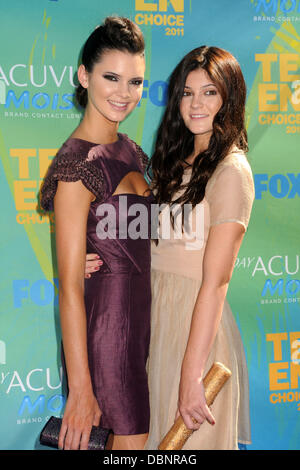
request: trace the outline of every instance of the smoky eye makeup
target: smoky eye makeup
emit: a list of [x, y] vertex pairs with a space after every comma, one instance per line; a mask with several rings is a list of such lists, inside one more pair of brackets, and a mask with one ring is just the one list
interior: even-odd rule
[[133, 78], [135, 79], [131, 79], [130, 82], [130, 83], [135, 85], [138, 86], [143, 84], [143, 79], [141, 78]]
[[[101, 76], [106, 79], [110, 81], [118, 81], [120, 77], [116, 74], [110, 73], [105, 73]], [[138, 78], [129, 79], [129, 83], [134, 85], [139, 86], [143, 84], [143, 78], [136, 77]]]
[[115, 75], [110, 73], [107, 73], [103, 74], [103, 77], [108, 80], [112, 81], [116, 81], [118, 80], [118, 76]]

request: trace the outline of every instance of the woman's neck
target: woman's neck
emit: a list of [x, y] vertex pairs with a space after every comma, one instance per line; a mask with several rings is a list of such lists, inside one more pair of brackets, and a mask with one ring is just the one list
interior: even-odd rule
[[87, 107], [84, 116], [81, 122], [72, 135], [74, 137], [81, 138], [88, 141], [100, 144], [107, 144], [112, 143], [118, 140], [118, 131], [119, 123], [110, 121], [101, 114]]
[[212, 132], [207, 132], [207, 133], [199, 135], [195, 135], [194, 140], [194, 152], [195, 156], [203, 152], [208, 148]]
[[208, 147], [211, 135], [211, 133], [207, 134], [199, 135], [195, 135], [194, 140], [194, 148], [192, 154], [185, 160], [190, 164], [192, 164], [197, 155], [205, 151]]

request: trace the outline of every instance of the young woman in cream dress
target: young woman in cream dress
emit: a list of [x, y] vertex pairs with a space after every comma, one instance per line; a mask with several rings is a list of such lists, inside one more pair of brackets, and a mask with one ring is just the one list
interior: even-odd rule
[[[151, 337], [148, 367], [148, 376], [150, 396], [150, 430], [145, 449], [156, 449], [180, 413], [188, 428], [195, 430], [182, 449], [238, 449], [238, 442], [246, 444], [251, 442], [249, 415], [249, 392], [247, 366], [240, 334], [226, 297], [236, 258], [248, 225], [254, 196], [252, 173], [245, 155], [248, 148], [244, 123], [246, 87], [239, 64], [231, 54], [219, 48], [203, 46], [188, 53], [176, 67], [170, 78], [168, 103], [159, 129], [154, 154], [151, 160], [153, 177], [152, 186], [158, 203], [186, 207], [189, 203], [193, 208], [188, 224], [177, 216], [172, 222], [170, 236], [152, 243], [151, 263], [152, 275]], [[215, 361], [221, 362], [232, 371], [232, 375], [210, 408], [206, 404], [202, 379]], [[162, 234], [167, 217], [160, 213], [160, 233]]]

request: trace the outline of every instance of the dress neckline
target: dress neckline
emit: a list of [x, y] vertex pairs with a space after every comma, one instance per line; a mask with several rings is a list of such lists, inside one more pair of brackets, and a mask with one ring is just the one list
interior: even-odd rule
[[188, 173], [192, 172], [192, 168], [193, 170], [192, 166], [188, 166], [184, 168], [183, 173], [186, 174], [184, 173]]
[[112, 146], [118, 144], [122, 139], [123, 141], [123, 136], [121, 133], [117, 133], [118, 138], [115, 142], [104, 144], [92, 142], [85, 139], [80, 138], [76, 137], [71, 137], [67, 140], [76, 140], [88, 143], [89, 144], [95, 146], [100, 146], [105, 147]]

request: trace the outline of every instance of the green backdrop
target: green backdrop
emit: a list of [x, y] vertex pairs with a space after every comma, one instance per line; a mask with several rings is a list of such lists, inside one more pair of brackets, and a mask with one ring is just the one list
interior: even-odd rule
[[12, 0], [1, 4], [0, 109], [1, 296], [0, 301], [0, 449], [39, 449], [38, 434], [49, 416], [62, 414], [65, 398], [58, 347], [60, 342], [57, 306], [57, 277], [53, 252], [54, 218], [41, 216], [36, 210], [38, 189], [51, 158], [79, 122], [81, 113], [74, 104], [73, 97], [79, 51], [86, 37], [107, 15], [114, 14], [128, 16], [139, 24], [145, 34], [147, 71], [141, 104], [121, 126], [121, 130], [134, 139], [151, 155], [154, 136], [164, 108], [169, 74], [184, 54], [193, 48], [204, 44], [222, 47], [232, 52], [241, 64], [247, 84], [247, 127], [250, 145], [249, 160], [254, 174], [256, 194], [251, 221], [237, 260], [229, 293], [229, 300], [243, 338], [249, 370], [252, 442], [248, 449], [300, 449], [299, 438], [300, 429], [299, 358], [300, 341], [299, 216], [300, 177], [299, 170], [300, 126], [300, 1], [296, 0], [114, 0], [107, 1], [85, 0]]

